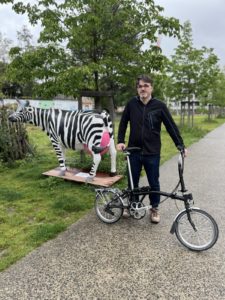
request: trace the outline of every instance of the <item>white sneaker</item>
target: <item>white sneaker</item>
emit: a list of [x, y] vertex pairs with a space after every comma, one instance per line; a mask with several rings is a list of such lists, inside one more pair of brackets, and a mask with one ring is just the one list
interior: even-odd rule
[[160, 222], [160, 216], [158, 210], [159, 209], [151, 208], [150, 211], [150, 218], [151, 222], [156, 224]]
[[123, 217], [127, 218], [130, 217], [130, 213], [128, 209], [126, 207], [123, 212]]

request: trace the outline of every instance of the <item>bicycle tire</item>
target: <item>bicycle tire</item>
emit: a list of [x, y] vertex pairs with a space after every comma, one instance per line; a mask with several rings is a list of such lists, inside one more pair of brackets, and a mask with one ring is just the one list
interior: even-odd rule
[[219, 235], [219, 231], [218, 226], [216, 222], [211, 215], [204, 211], [200, 209], [196, 208], [192, 208], [190, 211], [191, 219], [196, 227], [196, 232], [188, 220], [187, 211], [185, 210], [178, 215], [175, 221], [176, 223], [175, 233], [177, 238], [181, 244], [191, 250], [196, 251], [204, 251], [209, 249], [214, 246], [217, 241]]
[[98, 194], [96, 195], [95, 204], [95, 210], [97, 215], [100, 220], [106, 223], [111, 224], [117, 222], [121, 217], [123, 213], [123, 206], [122, 202], [119, 197], [115, 196], [117, 195], [111, 191], [107, 191], [102, 194]]

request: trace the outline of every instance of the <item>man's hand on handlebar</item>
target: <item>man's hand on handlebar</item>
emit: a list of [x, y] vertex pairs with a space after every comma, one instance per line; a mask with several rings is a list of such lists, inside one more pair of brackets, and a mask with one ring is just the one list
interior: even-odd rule
[[120, 143], [116, 145], [116, 149], [119, 151], [123, 151], [126, 147], [127, 146], [123, 143]]
[[187, 157], [188, 153], [188, 151], [185, 147], [183, 154], [184, 152], [184, 157]]
[[184, 148], [180, 150], [180, 153], [184, 156], [182, 157], [187, 157], [188, 151], [186, 148]]
[[182, 145], [178, 145], [177, 148], [184, 157], [186, 157], [188, 153], [187, 149], [183, 147], [185, 146]]

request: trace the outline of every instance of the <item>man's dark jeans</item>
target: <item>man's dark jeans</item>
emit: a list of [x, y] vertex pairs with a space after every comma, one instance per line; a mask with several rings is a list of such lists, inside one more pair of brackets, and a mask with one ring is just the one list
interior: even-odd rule
[[[155, 191], [160, 191], [159, 175], [160, 155], [143, 155], [139, 153], [132, 153], [130, 156], [130, 160], [131, 168], [133, 179], [134, 187], [138, 187], [142, 166], [144, 167], [147, 177], [150, 188]], [[159, 204], [160, 200], [160, 195], [155, 194], [151, 194], [153, 195], [150, 195], [150, 204], [151, 204], [153, 208], [157, 208]], [[130, 183], [128, 179], [129, 188], [130, 187]]]

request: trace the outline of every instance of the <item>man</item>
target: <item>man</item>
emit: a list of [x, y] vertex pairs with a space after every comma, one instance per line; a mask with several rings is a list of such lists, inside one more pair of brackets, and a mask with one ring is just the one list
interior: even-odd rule
[[[165, 103], [157, 99], [152, 96], [153, 88], [153, 82], [151, 78], [144, 75], [142, 75], [137, 78], [136, 84], [138, 96], [132, 98], [127, 104], [122, 115], [119, 127], [117, 149], [121, 150], [125, 148], [125, 135], [128, 123], [130, 124], [130, 133], [128, 147], [140, 147], [142, 151], [133, 153], [130, 156], [131, 170], [132, 171], [134, 187], [138, 187], [142, 166], [144, 167], [151, 190], [160, 191], [159, 174], [161, 142], [160, 136], [161, 128], [161, 124], [163, 123], [177, 148], [180, 150], [185, 148], [182, 138], [176, 125]], [[150, 203], [152, 207], [150, 211], [150, 219], [152, 223], [160, 223], [160, 216], [158, 211], [158, 207], [160, 200], [160, 195], [152, 194], [150, 197]]]

